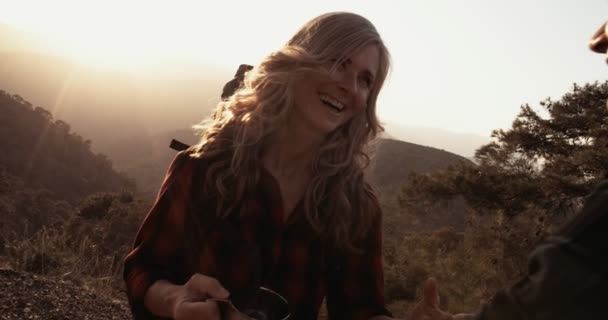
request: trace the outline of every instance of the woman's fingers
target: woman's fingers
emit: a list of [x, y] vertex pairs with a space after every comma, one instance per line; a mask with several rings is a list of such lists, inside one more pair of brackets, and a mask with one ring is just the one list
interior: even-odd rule
[[412, 320], [452, 320], [453, 318], [451, 314], [442, 311], [439, 307], [440, 297], [439, 299], [438, 285], [437, 281], [433, 278], [429, 278], [425, 283], [423, 289], [423, 295], [422, 299], [416, 306], [412, 314]]
[[183, 301], [180, 305], [176, 310], [175, 316], [175, 320], [221, 320], [221, 316], [219, 308], [216, 301]]
[[230, 293], [214, 278], [200, 274], [194, 274], [182, 287], [183, 289], [181, 297], [176, 304], [174, 310], [174, 318], [177, 320], [221, 320], [221, 313], [218, 305], [216, 301], [209, 300], [210, 298], [221, 299], [227, 299]]
[[425, 283], [423, 290], [423, 302], [429, 306], [435, 308], [439, 308], [439, 304], [440, 300], [438, 290], [438, 285], [437, 281], [433, 278], [429, 278]]
[[186, 284], [186, 286], [188, 289], [199, 293], [206, 298], [226, 299], [229, 295], [229, 293], [221, 284], [217, 279], [207, 276], [200, 274], [194, 274]]
[[453, 320], [453, 316], [451, 314], [440, 309], [440, 304], [439, 285], [435, 278], [430, 277], [426, 282], [424, 291], [425, 299], [430, 309], [428, 313], [433, 320]]

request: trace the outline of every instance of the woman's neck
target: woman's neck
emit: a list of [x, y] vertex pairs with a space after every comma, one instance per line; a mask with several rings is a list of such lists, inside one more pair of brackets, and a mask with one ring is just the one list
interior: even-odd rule
[[297, 175], [302, 173], [309, 172], [310, 166], [319, 147], [322, 141], [322, 136], [305, 128], [300, 128], [297, 126], [291, 126], [287, 125], [282, 127], [273, 134], [271, 136], [262, 155], [262, 162], [267, 169], [276, 174], [286, 177]]

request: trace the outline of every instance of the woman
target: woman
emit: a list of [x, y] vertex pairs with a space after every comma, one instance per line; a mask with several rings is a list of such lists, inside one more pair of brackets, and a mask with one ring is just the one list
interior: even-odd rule
[[133, 315], [137, 319], [173, 318], [178, 319], [219, 319], [217, 303], [206, 298], [230, 298], [237, 306], [246, 304], [254, 289], [262, 285], [282, 294], [288, 301], [292, 319], [315, 319], [325, 296], [331, 319], [367, 319], [391, 315], [384, 307], [381, 247], [381, 214], [378, 202], [364, 178], [363, 171], [368, 161], [363, 147], [382, 130], [376, 115], [376, 101], [389, 69], [389, 54], [374, 26], [363, 17], [350, 13], [330, 13], [315, 18], [302, 27], [283, 48], [271, 54], [256, 68], [247, 73], [242, 88], [220, 102], [215, 117], [199, 126], [202, 136], [199, 144], [178, 154], [168, 171], [155, 204], [145, 219], [136, 239], [134, 248], [126, 258], [124, 274]]

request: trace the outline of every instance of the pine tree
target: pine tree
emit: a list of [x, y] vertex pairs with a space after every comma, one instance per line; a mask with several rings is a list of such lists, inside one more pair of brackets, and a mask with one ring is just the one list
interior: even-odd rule
[[415, 175], [403, 189], [402, 204], [407, 207], [428, 205], [461, 195], [475, 211], [499, 210], [511, 216], [534, 210], [543, 212], [550, 215], [569, 214], [577, 210], [583, 199], [608, 172], [608, 110], [606, 104], [608, 96], [608, 82], [597, 83], [581, 86], [576, 85], [558, 101], [548, 98], [540, 103], [540, 111], [536, 111], [527, 104], [523, 105], [511, 128], [504, 130], [494, 130], [492, 134], [494, 141], [479, 148], [475, 155], [475, 164], [461, 163], [438, 173], [423, 175]]

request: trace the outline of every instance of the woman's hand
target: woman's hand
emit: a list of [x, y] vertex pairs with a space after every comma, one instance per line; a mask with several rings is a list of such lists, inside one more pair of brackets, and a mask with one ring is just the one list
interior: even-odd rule
[[215, 279], [201, 274], [194, 274], [184, 285], [177, 285], [164, 280], [159, 280], [153, 283], [145, 293], [144, 304], [150, 313], [160, 317], [182, 320], [196, 319], [219, 320], [221, 316], [216, 301], [207, 301], [211, 298], [218, 299], [226, 299], [229, 295], [228, 291]]
[[216, 301], [209, 301], [208, 298], [221, 299], [227, 299], [230, 293], [214, 278], [199, 274], [195, 274], [183, 285], [178, 287], [176, 294], [173, 300], [173, 319], [178, 320], [221, 320], [220, 315], [220, 311]]

